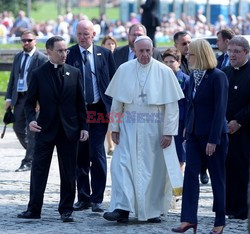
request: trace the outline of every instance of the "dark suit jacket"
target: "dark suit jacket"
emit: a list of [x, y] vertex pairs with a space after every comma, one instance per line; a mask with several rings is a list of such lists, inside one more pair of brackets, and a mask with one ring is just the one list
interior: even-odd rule
[[[128, 61], [129, 49], [129, 45], [127, 45], [125, 46], [116, 48], [114, 52], [114, 57], [117, 68], [122, 64]], [[162, 62], [162, 56], [160, 52], [160, 51], [155, 48], [154, 48], [152, 57], [161, 62]]]
[[193, 134], [202, 136], [208, 136], [208, 143], [220, 144], [221, 135], [228, 132], [227, 128], [226, 115], [227, 102], [228, 96], [228, 82], [225, 73], [216, 68], [211, 70], [207, 70], [206, 74], [204, 76], [202, 81], [197, 90], [194, 98], [193, 99], [194, 81], [193, 72], [190, 77], [190, 86], [188, 92], [189, 105], [187, 114], [187, 118], [186, 133]]
[[[110, 81], [114, 74], [116, 70], [116, 68], [112, 52], [109, 50], [105, 48], [98, 46], [94, 45], [93, 47], [94, 59], [95, 71], [95, 75], [97, 79], [97, 83], [101, 99], [105, 105], [107, 113], [108, 111], [109, 113], [111, 106], [112, 100], [109, 96], [105, 95], [105, 92]], [[75, 67], [80, 69], [83, 78], [83, 73], [82, 56], [78, 45], [75, 45], [69, 48], [70, 52], [67, 57], [67, 59], [66, 63], [67, 63]], [[83, 84], [84, 86], [84, 81]]]
[[67, 64], [64, 65], [63, 86], [60, 93], [56, 85], [50, 63], [49, 61], [32, 72], [30, 86], [27, 93], [27, 99], [25, 105], [25, 113], [29, 122], [36, 120], [36, 116], [35, 107], [38, 100], [40, 107], [39, 115], [37, 119], [38, 125], [42, 127], [41, 133], [36, 133], [37, 139], [41, 138], [45, 141], [53, 141], [58, 131], [58, 126], [63, 126], [63, 129], [68, 139], [72, 141], [78, 140], [80, 136], [80, 130], [87, 130], [86, 117], [86, 111], [83, 94], [81, 75], [79, 70]]
[[221, 69], [221, 66], [224, 59], [224, 53], [220, 55], [217, 59], [217, 68], [220, 69]]
[[[16, 104], [18, 96], [17, 90], [17, 86], [19, 75], [21, 60], [23, 55], [23, 51], [16, 55], [14, 59], [9, 81], [7, 91], [5, 98], [6, 99], [11, 99], [11, 105], [13, 106]], [[45, 55], [36, 49], [36, 50], [32, 57], [31, 58], [30, 64], [28, 69], [27, 78], [27, 83], [28, 87], [29, 87], [31, 76], [31, 71], [45, 63], [48, 59]]]
[[141, 21], [142, 24], [147, 28], [155, 28], [158, 26], [160, 26], [160, 20], [158, 16], [159, 2], [159, 0], [148, 0], [144, 3], [146, 4], [141, 5], [141, 7], [143, 10]]

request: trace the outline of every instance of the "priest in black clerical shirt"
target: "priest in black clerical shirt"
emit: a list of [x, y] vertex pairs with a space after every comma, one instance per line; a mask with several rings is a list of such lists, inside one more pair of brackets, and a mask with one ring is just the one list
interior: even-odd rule
[[228, 52], [231, 66], [229, 66], [223, 69], [227, 76], [229, 81], [229, 87], [227, 111], [227, 117], [229, 132], [229, 144], [228, 155], [226, 161], [226, 213], [230, 219], [247, 219], [248, 215], [247, 200], [247, 190], [249, 178], [250, 138], [250, 94], [249, 90], [250, 84], [250, 73], [249, 50], [250, 50], [248, 41], [243, 36], [235, 36], [228, 42]]
[[[43, 201], [43, 197], [46, 185], [51, 161], [54, 148], [56, 145], [60, 172], [61, 185], [60, 190], [60, 201], [58, 210], [61, 216], [62, 222], [72, 222], [73, 203], [75, 198], [75, 179], [77, 151], [77, 146], [79, 141], [86, 141], [88, 137], [86, 118], [86, 111], [81, 78], [80, 70], [65, 63], [68, 51], [64, 39], [58, 35], [49, 39], [46, 43], [46, 47], [49, 57], [49, 61], [32, 72], [31, 81], [27, 96], [27, 100], [25, 106], [25, 111], [29, 125], [30, 130], [35, 132], [35, 144], [34, 157], [32, 162], [30, 192], [30, 198], [27, 210], [19, 214], [17, 218], [32, 219], [39, 219], [41, 216], [41, 212]], [[37, 119], [35, 109], [37, 101], [39, 103], [40, 109], [39, 115]]]

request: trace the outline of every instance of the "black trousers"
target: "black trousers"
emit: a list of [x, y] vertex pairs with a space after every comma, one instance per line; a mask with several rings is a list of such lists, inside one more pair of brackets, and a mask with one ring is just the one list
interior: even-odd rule
[[199, 182], [199, 175], [201, 168], [202, 157], [206, 160], [211, 180], [212, 189], [213, 193], [213, 210], [215, 213], [215, 217], [214, 226], [220, 226], [225, 225], [225, 163], [228, 146], [228, 138], [226, 133], [221, 136], [221, 144], [216, 146], [216, 152], [211, 156], [207, 156], [205, 153], [206, 146], [208, 141], [208, 136], [198, 136], [191, 134], [187, 134], [186, 149], [186, 165], [184, 179], [182, 202], [181, 218], [181, 222], [197, 223], [197, 216], [200, 185]]
[[28, 126], [28, 122], [27, 122], [24, 111], [24, 106], [26, 99], [26, 95], [19, 94], [18, 97], [17, 103], [14, 107], [14, 111], [15, 121], [13, 125], [13, 128], [16, 135], [20, 143], [26, 150], [25, 156], [23, 160], [22, 161], [21, 165], [25, 164], [29, 165], [31, 164], [34, 152], [34, 148], [35, 138], [34, 140], [35, 133], [30, 131]]
[[56, 145], [58, 158], [61, 184], [60, 189], [60, 201], [58, 210], [60, 214], [73, 211], [73, 205], [75, 197], [76, 161], [78, 141], [70, 141], [66, 136], [61, 126], [57, 135], [53, 141], [49, 142], [44, 141], [40, 137], [36, 138], [35, 148], [34, 155], [32, 163], [31, 178], [30, 189], [30, 200], [28, 205], [28, 209], [35, 213], [40, 214], [42, 208], [44, 193], [46, 187], [50, 166], [54, 148]]
[[232, 215], [236, 216], [240, 218], [247, 218], [248, 214], [247, 203], [247, 193], [249, 177], [249, 169], [250, 147], [249, 145], [250, 141], [250, 135], [249, 130], [245, 129], [240, 129], [239, 131], [229, 136], [229, 145], [228, 154], [226, 162], [226, 215]]
[[[102, 203], [103, 199], [104, 192], [106, 185], [107, 169], [106, 154], [104, 146], [104, 143], [108, 125], [108, 123], [99, 122], [89, 123], [89, 140], [85, 142], [80, 142], [79, 147], [77, 159], [77, 182], [78, 200], [83, 201], [97, 203]], [[96, 104], [91, 105], [87, 105], [87, 110], [93, 112], [91, 113], [96, 113], [96, 118], [92, 118], [96, 121], [98, 118], [98, 113], [104, 116], [106, 115], [105, 105], [101, 101]]]

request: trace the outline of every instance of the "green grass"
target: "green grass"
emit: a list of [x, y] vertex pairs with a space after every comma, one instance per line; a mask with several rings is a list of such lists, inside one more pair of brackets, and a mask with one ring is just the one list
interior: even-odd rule
[[[37, 10], [33, 10], [31, 13], [31, 17], [35, 20], [35, 22], [47, 21], [52, 19], [56, 19], [58, 14], [57, 10], [57, 6], [56, 2], [38, 2], [36, 5]], [[97, 7], [85, 8], [87, 7], [80, 7], [78, 8], [72, 8], [72, 12], [75, 14], [81, 13], [87, 15], [90, 19], [95, 18], [99, 18], [99, 8]], [[120, 15], [120, 11], [119, 7], [114, 7], [116, 8], [106, 8], [106, 14], [109, 20], [114, 20], [119, 19]], [[63, 7], [62, 10], [61, 14], [63, 15], [65, 14], [65, 10]]]
[[[10, 72], [0, 72], [0, 92], [6, 92], [9, 78]], [[4, 96], [0, 96], [0, 123], [1, 125], [3, 123], [2, 119], [3, 121], [3, 116], [5, 112], [5, 103]]]

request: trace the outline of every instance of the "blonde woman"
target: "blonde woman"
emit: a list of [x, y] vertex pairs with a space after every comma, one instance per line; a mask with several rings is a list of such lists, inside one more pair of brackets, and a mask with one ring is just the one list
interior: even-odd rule
[[186, 135], [186, 165], [184, 179], [181, 218], [181, 224], [176, 228], [172, 228], [172, 232], [183, 233], [191, 228], [196, 234], [198, 220], [197, 216], [199, 193], [199, 179], [198, 177], [200, 172], [202, 159], [207, 163], [210, 176], [213, 193], [214, 202], [213, 209], [215, 216], [214, 226], [210, 234], [217, 234], [222, 233], [225, 225], [225, 162], [228, 145], [227, 128], [227, 123], [225, 118], [228, 92], [228, 82], [226, 76], [223, 72], [216, 68], [217, 62], [213, 51], [210, 45], [206, 40], [200, 39], [194, 41], [189, 45], [188, 54], [188, 59], [189, 65], [192, 70], [190, 78], [190, 84], [187, 96], [189, 103], [187, 114]]

